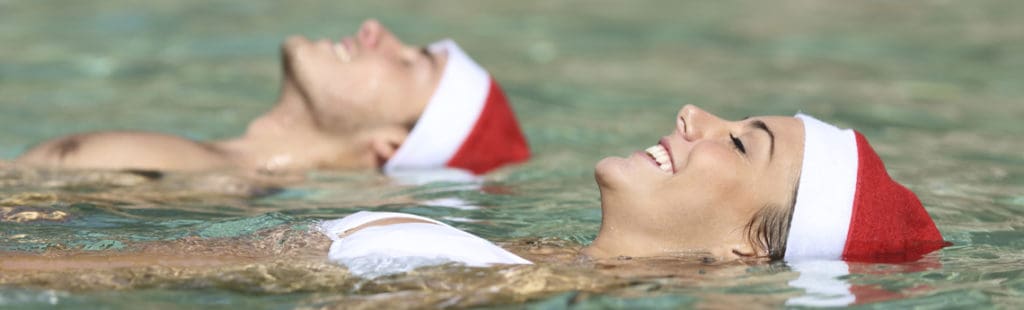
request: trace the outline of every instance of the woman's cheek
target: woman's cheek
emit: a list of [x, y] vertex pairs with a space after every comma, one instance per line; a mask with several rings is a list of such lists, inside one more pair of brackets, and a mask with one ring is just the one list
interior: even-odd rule
[[724, 146], [714, 145], [709, 145], [696, 148], [691, 152], [686, 171], [690, 179], [700, 180], [701, 185], [708, 194], [712, 194], [720, 190], [731, 188], [733, 184], [737, 183], [737, 179], [741, 177], [743, 168], [745, 164], [739, 156], [734, 150]]
[[715, 144], [706, 144], [697, 145], [692, 151], [688, 160], [687, 168], [696, 170], [726, 172], [733, 170], [735, 166], [738, 155], [735, 151], [727, 147]]

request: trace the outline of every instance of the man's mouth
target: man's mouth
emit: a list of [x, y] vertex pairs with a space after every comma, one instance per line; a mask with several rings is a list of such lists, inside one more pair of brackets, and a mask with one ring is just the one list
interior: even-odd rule
[[674, 167], [671, 155], [663, 144], [660, 143], [650, 147], [645, 150], [646, 154], [652, 158], [658, 165], [660, 169], [668, 173], [673, 174], [674, 172]]
[[341, 42], [335, 42], [333, 45], [333, 49], [337, 57], [344, 63], [351, 62], [352, 56], [347, 46]]

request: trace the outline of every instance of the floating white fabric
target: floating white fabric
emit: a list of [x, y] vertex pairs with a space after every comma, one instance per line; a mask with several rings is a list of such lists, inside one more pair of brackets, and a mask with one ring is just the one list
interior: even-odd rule
[[[346, 266], [353, 275], [371, 278], [410, 271], [416, 268], [451, 263], [460, 263], [468, 266], [483, 267], [498, 264], [532, 264], [531, 262], [501, 248], [486, 240], [432, 219], [404, 213], [362, 211], [343, 218], [320, 223], [320, 230], [333, 240], [327, 257], [330, 261]], [[425, 221], [430, 223], [417, 222], [365, 227], [342, 238], [340, 236], [349, 230], [374, 221], [391, 218], [404, 218]]]

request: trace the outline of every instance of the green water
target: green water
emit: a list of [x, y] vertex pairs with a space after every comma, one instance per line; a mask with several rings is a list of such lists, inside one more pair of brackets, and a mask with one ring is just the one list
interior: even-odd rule
[[[683, 104], [694, 104], [728, 118], [803, 111], [864, 132], [885, 160], [892, 175], [918, 193], [946, 239], [955, 244], [915, 264], [850, 266], [853, 272], [837, 281], [880, 290], [858, 304], [883, 308], [931, 307], [1010, 308], [1024, 301], [1024, 145], [1024, 101], [1024, 2], [1010, 1], [511, 1], [289, 1], [0, 1], [0, 158], [10, 159], [40, 140], [72, 132], [105, 129], [143, 129], [172, 133], [202, 140], [240, 135], [249, 120], [271, 106], [278, 88], [278, 43], [289, 34], [336, 38], [351, 33], [365, 17], [377, 17], [409, 42], [427, 43], [445, 36], [453, 37], [500, 81], [513, 103], [536, 155], [530, 163], [492, 173], [482, 188], [459, 184], [399, 185], [369, 173], [314, 172], [303, 182], [274, 195], [255, 199], [241, 197], [254, 190], [231, 175], [170, 175], [155, 183], [130, 175], [34, 171], [15, 168], [0, 169], [0, 205], [7, 214], [31, 212], [64, 220], [0, 221], [0, 250], [7, 254], [70, 250], [117, 254], [145, 243], [185, 243], [195, 240], [263, 245], [289, 254], [287, 240], [304, 240], [311, 223], [364, 210], [404, 211], [440, 219], [485, 238], [508, 243], [532, 242], [570, 248], [585, 244], [597, 233], [600, 211], [592, 175], [594, 162], [607, 155], [624, 155], [647, 146], [675, 126], [672, 117]], [[789, 284], [798, 274], [785, 264], [665, 268], [665, 275], [612, 277], [572, 264], [543, 263], [533, 267], [474, 270], [450, 266], [374, 281], [348, 278], [342, 268], [302, 261], [231, 266], [212, 270], [147, 269], [0, 278], [0, 307], [151, 308], [207, 307], [226, 308], [489, 306], [539, 308], [780, 306], [804, 290]], [[445, 200], [474, 208], [451, 208]]]

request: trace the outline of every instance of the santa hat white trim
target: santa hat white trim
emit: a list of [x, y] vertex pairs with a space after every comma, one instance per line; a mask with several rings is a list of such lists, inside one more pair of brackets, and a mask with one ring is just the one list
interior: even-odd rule
[[469, 57], [453, 40], [447, 39], [430, 44], [429, 49], [433, 53], [447, 52], [447, 61], [440, 83], [414, 128], [393, 157], [384, 164], [384, 173], [390, 173], [397, 170], [431, 169], [445, 166], [456, 153], [471, 131], [483, 109], [489, 92], [491, 80], [489, 74]]
[[785, 256], [787, 260], [816, 258], [823, 259], [839, 259], [843, 255], [852, 214], [857, 181], [858, 165], [858, 150], [854, 131], [847, 129], [841, 129], [804, 114], [796, 114], [797, 118], [802, 120], [804, 125], [804, 152], [800, 180], [788, 236]]

